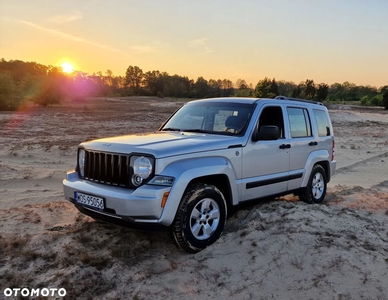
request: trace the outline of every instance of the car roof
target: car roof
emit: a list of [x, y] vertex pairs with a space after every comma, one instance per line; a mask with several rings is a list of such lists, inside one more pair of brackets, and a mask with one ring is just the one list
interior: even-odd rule
[[195, 100], [188, 102], [224, 102], [239, 103], [252, 104], [260, 100], [260, 98], [256, 98], [240, 97], [219, 97], [217, 98], [211, 98]]
[[301, 102], [319, 105], [323, 105], [323, 103], [318, 101], [308, 100], [304, 99], [294, 98], [283, 96], [278, 96], [275, 98], [259, 98], [237, 97], [227, 97], [209, 98], [190, 101], [189, 103], [192, 102], [224, 102], [237, 103], [252, 104], [258, 102], [256, 101], [268, 100], [272, 101], [277, 100], [288, 101], [293, 102], [291, 101]]

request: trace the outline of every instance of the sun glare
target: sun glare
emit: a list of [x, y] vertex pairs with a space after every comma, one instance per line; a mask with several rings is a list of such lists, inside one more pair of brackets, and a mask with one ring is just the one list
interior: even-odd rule
[[62, 71], [65, 73], [69, 74], [73, 72], [74, 70], [74, 68], [72, 64], [68, 62], [63, 62], [61, 65]]

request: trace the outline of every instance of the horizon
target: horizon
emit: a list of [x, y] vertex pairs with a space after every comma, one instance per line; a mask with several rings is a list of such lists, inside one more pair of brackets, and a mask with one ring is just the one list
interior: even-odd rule
[[384, 15], [388, 10], [388, 4], [381, 0], [375, 0], [367, 2], [346, 0], [339, 3], [333, 0], [312, 3], [300, 0], [290, 3], [284, 0], [264, 1], [200, 1], [182, 4], [176, 0], [161, 2], [154, 0], [146, 1], [113, 1], [108, 3], [100, 0], [89, 0], [81, 2], [73, 0], [44, 2], [37, 0], [27, 1], [18, 0], [10, 2], [0, 2], [0, 27], [8, 29], [0, 31], [0, 41], [2, 56], [6, 61], [13, 60], [31, 61], [45, 65], [60, 66], [65, 62], [71, 63], [76, 70], [91, 74], [111, 70], [115, 76], [124, 76], [129, 65], [137, 66], [145, 72], [156, 70], [187, 77], [194, 80], [200, 77], [207, 79], [230, 79], [234, 85], [239, 78], [254, 86], [265, 77], [299, 83], [311, 78], [316, 84], [323, 83], [331, 84], [347, 82], [378, 88], [388, 84], [388, 20]]

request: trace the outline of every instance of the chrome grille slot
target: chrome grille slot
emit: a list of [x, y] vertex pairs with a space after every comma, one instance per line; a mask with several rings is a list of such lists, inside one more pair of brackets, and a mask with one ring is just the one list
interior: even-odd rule
[[86, 150], [85, 157], [85, 179], [105, 184], [117, 186], [127, 187], [129, 186], [128, 165], [130, 160], [128, 155], [109, 153], [89, 151]]

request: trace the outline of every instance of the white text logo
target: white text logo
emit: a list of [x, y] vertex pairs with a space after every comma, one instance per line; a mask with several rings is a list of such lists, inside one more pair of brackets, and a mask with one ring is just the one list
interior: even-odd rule
[[13, 296], [32, 297], [38, 297], [40, 296], [45, 297], [49, 297], [58, 296], [62, 297], [66, 296], [66, 290], [63, 288], [58, 289], [56, 288], [48, 288], [36, 289], [30, 288], [32, 289], [26, 288], [6, 288], [4, 291], [4, 296], [9, 297]]

